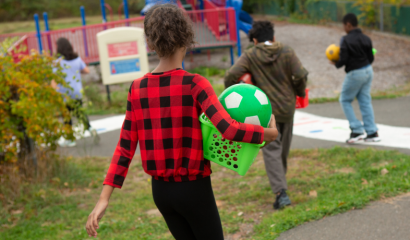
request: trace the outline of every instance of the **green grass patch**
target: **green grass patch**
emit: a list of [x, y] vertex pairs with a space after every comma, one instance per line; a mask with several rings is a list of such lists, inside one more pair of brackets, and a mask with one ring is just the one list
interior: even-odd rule
[[[295, 199], [300, 195], [308, 196], [297, 204], [282, 211], [275, 212], [266, 217], [255, 229], [256, 233], [256, 239], [275, 239], [280, 233], [306, 222], [329, 216], [357, 208], [362, 208], [371, 201], [377, 200], [381, 198], [390, 197], [410, 191], [410, 180], [407, 173], [410, 169], [410, 158], [409, 156], [390, 151], [378, 151], [371, 149], [361, 150], [350, 148], [337, 147], [327, 150], [318, 150], [315, 162], [316, 161], [321, 164], [320, 170], [311, 177], [305, 179], [302, 177], [312, 171], [307, 171], [299, 175], [289, 179], [291, 198]], [[292, 153], [293, 156], [302, 157], [309, 151], [297, 151]], [[317, 192], [317, 197], [309, 197], [310, 190]], [[384, 175], [381, 172], [385, 167], [389, 172]]]
[[[336, 147], [329, 149], [294, 150], [290, 153], [288, 176], [289, 192], [293, 205], [282, 211], [273, 211], [272, 206], [274, 198], [269, 185], [261, 154], [257, 159], [247, 174], [243, 177], [214, 163], [213, 166], [212, 182], [224, 228], [225, 237], [247, 228], [251, 229], [247, 236], [241, 236], [246, 239], [274, 239], [282, 232], [306, 222], [347, 211], [354, 208], [361, 208], [371, 201], [408, 192], [410, 188], [410, 180], [407, 173], [410, 169], [410, 156], [393, 151], [380, 151], [372, 149], [360, 149]], [[30, 184], [28, 190], [20, 199], [2, 206], [0, 213], [1, 239], [89, 239], [84, 229], [84, 225], [89, 214], [97, 201], [101, 188], [101, 184], [110, 162], [110, 158], [83, 158], [71, 160], [68, 173], [58, 177], [60, 181], [41, 184]], [[161, 215], [147, 214], [156, 208], [152, 199], [150, 178], [142, 169], [140, 159], [137, 155], [132, 163], [123, 189], [114, 191], [108, 210], [100, 223], [99, 238], [104, 239], [140, 239], [173, 239], [169, 232]], [[309, 196], [310, 191], [317, 191], [317, 197]], [[380, 173], [384, 167], [390, 172], [384, 175]]]

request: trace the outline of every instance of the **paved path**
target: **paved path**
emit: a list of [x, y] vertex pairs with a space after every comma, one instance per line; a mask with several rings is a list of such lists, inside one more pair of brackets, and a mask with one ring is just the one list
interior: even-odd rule
[[354, 210], [341, 214], [325, 218], [314, 222], [308, 223], [292, 229], [280, 235], [279, 240], [406, 240], [410, 239], [410, 195], [409, 194], [386, 200], [372, 203], [362, 210]]
[[[401, 127], [410, 128], [410, 97], [400, 97], [402, 98], [391, 99], [373, 100], [373, 105], [377, 124], [387, 125], [397, 127]], [[312, 104], [302, 111], [319, 116], [338, 119], [345, 119], [344, 114], [338, 102], [332, 102], [334, 103]], [[305, 148], [315, 148], [319, 147], [324, 148], [328, 148], [336, 145], [343, 146], [351, 146], [353, 145], [348, 145], [342, 142], [318, 140], [299, 136], [294, 136], [292, 143], [292, 148], [296, 149]], [[407, 141], [402, 144], [406, 144], [409, 148], [401, 148], [380, 146], [371, 146], [378, 149], [387, 150], [396, 150], [410, 155], [410, 142]], [[353, 104], [356, 116], [361, 117], [357, 101]], [[354, 147], [363, 148], [369, 147], [365, 145], [354, 145]], [[344, 141], [348, 136], [349, 132], [347, 130], [346, 135], [343, 139], [339, 141]], [[381, 136], [383, 140], [383, 135], [381, 135]]]
[[[77, 146], [73, 148], [63, 148], [60, 152], [76, 156], [111, 156], [113, 153], [119, 138], [120, 133], [119, 129], [122, 123], [123, 116], [115, 115], [109, 116], [90, 116], [93, 126], [101, 133], [101, 141], [99, 145], [93, 145], [90, 138], [85, 138], [77, 141]], [[373, 104], [377, 123], [383, 125], [394, 126], [396, 130], [405, 129], [402, 135], [408, 137], [407, 129], [410, 129], [410, 97], [402, 97], [394, 99], [374, 100]], [[340, 127], [343, 129], [336, 129], [336, 132], [340, 135], [330, 136], [331, 140], [324, 140], [311, 135], [321, 135], [319, 131], [313, 134], [309, 131], [321, 130], [313, 125], [311, 129], [306, 130], [308, 134], [304, 134], [305, 129], [299, 129], [295, 125], [295, 133], [292, 144], [292, 149], [309, 148], [328, 148], [336, 145], [345, 146], [352, 146], [344, 143], [345, 139], [350, 135], [345, 120]], [[307, 108], [300, 112], [299, 116], [304, 113], [313, 114], [315, 118], [324, 119], [319, 117], [343, 120], [345, 119], [339, 103], [335, 102], [334, 103], [312, 104]], [[391, 150], [397, 150], [410, 155], [410, 141], [401, 141], [400, 148], [392, 146], [384, 146], [382, 145], [396, 138], [387, 127], [385, 136], [380, 135], [386, 139], [379, 144], [371, 146], [378, 149]], [[357, 116], [361, 115], [356, 101], [354, 106]], [[363, 145], [356, 145], [352, 147], [364, 148], [369, 146]], [[302, 118], [301, 122], [305, 121]]]

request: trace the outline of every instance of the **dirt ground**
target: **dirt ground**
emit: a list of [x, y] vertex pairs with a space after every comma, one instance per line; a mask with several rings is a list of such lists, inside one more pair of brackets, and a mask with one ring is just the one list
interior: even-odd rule
[[[300, 59], [305, 68], [309, 71], [308, 82], [308, 86], [310, 89], [310, 98], [327, 97], [336, 97], [340, 92], [345, 75], [344, 69], [337, 69], [329, 63], [325, 55], [325, 50], [327, 46], [333, 43], [339, 45], [341, 37], [345, 34], [340, 26], [323, 26], [295, 24], [284, 22], [275, 22], [275, 32], [276, 40], [292, 47]], [[392, 34], [388, 34], [369, 31], [364, 32], [373, 40], [373, 45], [378, 51], [373, 67], [375, 72], [372, 90], [374, 92], [397, 88], [410, 81], [410, 38], [396, 36]], [[200, 66], [215, 66], [221, 68], [230, 68], [230, 56], [229, 49], [214, 49], [209, 51], [204, 50], [199, 53], [192, 54], [188, 54], [185, 60], [185, 68], [189, 69]], [[241, 31], [242, 50], [245, 50], [249, 43], [246, 35]], [[149, 58], [150, 64], [150, 69], [154, 69], [159, 60], [155, 55]], [[97, 79], [99, 78], [92, 74], [86, 77], [88, 79]], [[221, 83], [224, 79], [218, 79]]]

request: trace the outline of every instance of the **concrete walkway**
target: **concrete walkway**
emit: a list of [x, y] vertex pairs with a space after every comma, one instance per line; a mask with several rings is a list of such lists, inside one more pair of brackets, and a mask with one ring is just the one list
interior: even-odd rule
[[354, 210], [341, 214], [329, 217], [313, 222], [307, 223], [292, 229], [280, 235], [279, 240], [406, 240], [410, 239], [410, 193], [399, 197], [372, 203], [364, 209], [358, 210]]
[[[410, 96], [393, 99], [373, 100], [376, 122], [379, 124], [383, 124], [398, 127], [410, 127]], [[101, 134], [101, 141], [99, 145], [94, 145], [89, 137], [77, 141], [77, 146], [73, 148], [60, 148], [61, 153], [76, 156], [101, 156], [108, 157], [112, 156], [119, 139], [120, 133], [120, 129], [115, 130]], [[340, 142], [320, 140], [305, 137], [293, 136], [292, 147], [294, 149], [313, 148], [329, 148], [337, 145], [340, 146], [364, 148], [370, 147], [366, 145], [349, 145]], [[313, 104], [309, 105], [308, 108], [301, 110], [304, 112], [314, 114], [320, 116], [341, 119], [346, 119], [338, 102], [332, 102], [334, 103]], [[410, 149], [379, 146], [370, 146], [384, 150], [396, 150], [410, 155]], [[92, 121], [115, 116], [116, 115], [111, 115], [107, 116], [91, 116], [90, 119]], [[360, 118], [360, 113], [357, 101], [353, 104], [357, 116]], [[342, 136], [343, 140], [349, 136], [347, 131], [346, 136]], [[136, 154], [140, 153], [138, 149]]]

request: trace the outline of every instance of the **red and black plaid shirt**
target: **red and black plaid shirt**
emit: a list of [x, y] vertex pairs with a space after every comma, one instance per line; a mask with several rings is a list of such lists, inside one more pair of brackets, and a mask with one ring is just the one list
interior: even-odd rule
[[150, 73], [132, 83], [128, 96], [126, 116], [123, 124], [119, 141], [113, 156], [112, 161], [105, 179], [104, 183], [121, 189], [129, 167], [139, 141], [140, 145], [141, 157], [144, 171], [158, 180], [181, 182], [182, 181], [191, 181], [211, 175], [210, 162], [203, 157], [203, 143], [199, 116], [203, 111], [221, 133], [224, 138], [236, 141], [262, 144], [264, 129], [260, 126], [240, 123], [232, 119], [220, 103], [209, 81], [200, 75], [192, 74], [180, 69], [176, 69], [162, 73]]

